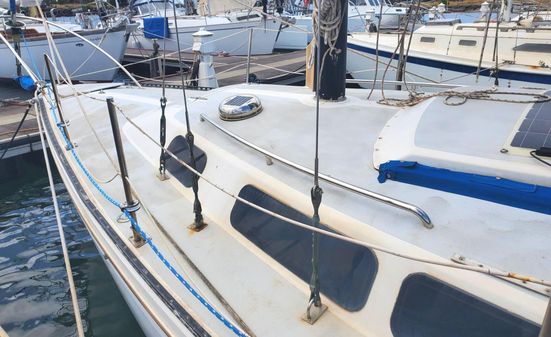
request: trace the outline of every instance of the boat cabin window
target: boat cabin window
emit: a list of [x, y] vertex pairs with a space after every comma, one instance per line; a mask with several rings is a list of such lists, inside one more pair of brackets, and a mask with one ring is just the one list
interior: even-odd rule
[[185, 3], [181, 0], [171, 0], [167, 1], [157, 0], [139, 0], [132, 3], [131, 8], [135, 9], [141, 15], [149, 15], [147, 14], [156, 15], [163, 15], [165, 8], [170, 11], [173, 10], [173, 1], [175, 7], [179, 9], [185, 7]]
[[460, 40], [458, 44], [462, 46], [476, 46], [477, 43], [476, 40]]
[[422, 36], [420, 39], [420, 42], [427, 43], [433, 43], [435, 42], [435, 38], [433, 37]]
[[551, 44], [530, 43], [525, 43], [512, 48], [516, 51], [534, 52], [547, 53], [551, 53]]
[[[166, 168], [170, 174], [186, 187], [191, 187], [193, 184], [194, 174], [182, 164], [167, 154], [166, 164]], [[184, 136], [179, 135], [171, 141], [167, 149], [178, 158], [189, 165], [191, 165], [191, 158], [188, 144]], [[193, 148], [193, 153], [196, 163], [196, 170], [202, 173], [206, 167], [207, 157], [204, 151], [194, 145]]]
[[394, 337], [410, 337], [415, 336], [434, 337], [538, 337], [539, 327], [534, 323], [524, 319], [481, 299], [426, 274], [412, 274], [405, 279], [400, 290], [391, 318], [391, 329]]
[[251, 15], [239, 16], [238, 15], [237, 20], [240, 21], [253, 19], [260, 18], [260, 15], [258, 14], [249, 14]]
[[[378, 263], [375, 255], [370, 249], [320, 234], [319, 247], [319, 269], [320, 289], [322, 293], [340, 306], [349, 311], [358, 311], [362, 309], [367, 300], [378, 269]], [[288, 223], [258, 210], [237, 200], [230, 215], [231, 225], [255, 245], [305, 282], [309, 283], [312, 270], [311, 260], [312, 256], [312, 232]], [[263, 208], [292, 219], [309, 225], [312, 220], [310, 215], [306, 215], [263, 192], [251, 185], [247, 185], [240, 191], [239, 196]], [[323, 229], [333, 231], [329, 226], [322, 225]]]

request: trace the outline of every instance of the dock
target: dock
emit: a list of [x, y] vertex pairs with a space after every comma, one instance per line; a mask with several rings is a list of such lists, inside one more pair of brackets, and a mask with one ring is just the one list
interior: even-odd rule
[[39, 150], [41, 150], [41, 144], [36, 117], [32, 108], [28, 112], [27, 116], [21, 125], [20, 124], [28, 107], [26, 100], [31, 99], [34, 93], [24, 91], [13, 84], [8, 82], [0, 84], [0, 158], [5, 159], [14, 157]]
[[29, 111], [21, 125], [24, 114], [28, 107], [24, 101], [5, 101], [0, 104], [0, 158], [6, 159], [28, 153], [41, 150], [41, 144], [36, 117], [32, 108]]
[[[274, 52], [274, 54], [250, 56], [250, 78], [252, 82], [261, 83], [290, 85], [303, 83], [305, 79], [305, 50], [285, 52]], [[234, 56], [219, 54], [212, 57], [219, 86], [224, 86], [246, 82], [247, 56]], [[153, 75], [159, 68], [160, 60], [163, 56], [160, 51], [156, 60], [148, 61], [155, 56], [154, 51], [131, 48], [127, 48], [124, 58], [124, 62], [130, 70], [134, 70], [133, 66], [141, 65], [142, 74], [147, 67], [147, 74], [153, 67]], [[173, 52], [166, 55], [167, 75], [164, 82], [168, 85], [177, 85], [181, 83], [180, 74], [174, 71], [179, 69], [178, 54]], [[188, 75], [194, 63], [196, 57], [194, 53], [181, 52], [180, 56], [185, 66], [185, 71]], [[141, 76], [142, 84], [149, 86], [158, 86], [162, 81], [161, 77], [148, 75], [150, 77]], [[172, 75], [168, 72], [172, 69]]]

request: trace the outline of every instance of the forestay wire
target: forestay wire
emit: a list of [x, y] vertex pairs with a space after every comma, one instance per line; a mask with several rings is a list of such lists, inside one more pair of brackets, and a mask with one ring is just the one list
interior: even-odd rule
[[[319, 135], [320, 83], [321, 75], [320, 71], [321, 67], [321, 50], [320, 46], [321, 38], [321, 20], [320, 9], [324, 1], [320, 0], [316, 0], [314, 4], [316, 13], [314, 25], [316, 28], [316, 77], [316, 94], [315, 123], [315, 147], [314, 170], [314, 185], [311, 190], [311, 199], [313, 207], [312, 225], [315, 229], [320, 227], [320, 223], [319, 208], [321, 204], [323, 191], [319, 185]], [[312, 272], [310, 282], [310, 297], [307, 309], [306, 316], [307, 320], [312, 321], [310, 311], [312, 305], [318, 308], [322, 308], [320, 293], [319, 267], [319, 233], [312, 231]], [[331, 2], [341, 2], [339, 0]]]
[[[178, 52], [178, 58], [180, 69], [181, 80], [183, 96], [186, 127], [187, 132], [185, 137], [189, 150], [189, 156], [191, 166], [195, 171], [196, 167], [196, 159], [194, 153], [194, 136], [191, 130], [187, 100], [186, 93], [186, 89], [182, 61], [181, 52]], [[192, 187], [194, 194], [194, 199], [193, 210], [195, 215], [194, 222], [187, 228], [198, 231], [205, 227], [206, 225], [203, 218], [202, 211], [202, 206], [199, 199], [198, 188], [198, 176], [193, 175], [193, 180]], [[173, 16], [176, 33], [177, 49], [180, 51], [180, 41], [178, 28], [178, 24], [175, 1], [172, 1], [173, 9]]]

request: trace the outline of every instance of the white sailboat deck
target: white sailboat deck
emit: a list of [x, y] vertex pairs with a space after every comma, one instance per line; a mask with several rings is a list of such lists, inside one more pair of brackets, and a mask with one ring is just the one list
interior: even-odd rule
[[[321, 182], [324, 193], [320, 212], [323, 223], [346, 235], [404, 253], [447, 260], [455, 253], [499, 269], [551, 279], [548, 215], [393, 181], [379, 185], [374, 167], [387, 160], [426, 159], [418, 151], [424, 147], [445, 151], [451, 124], [462, 130], [466, 120], [480, 118], [484, 123], [468, 124], [467, 135], [488, 133], [513, 127], [504, 137], [509, 137], [528, 104], [514, 104], [498, 107], [504, 118], [494, 118], [491, 126], [483, 115], [474, 115], [482, 108], [486, 109], [497, 103], [478, 101], [465, 103], [473, 106], [465, 120], [449, 120], [428, 109], [435, 119], [431, 122], [421, 120], [418, 134], [412, 116], [423, 117], [421, 111], [430, 101], [408, 111], [377, 104], [380, 94], [367, 103], [364, 90], [348, 90], [346, 102], [320, 104], [320, 171], [335, 178], [421, 207], [431, 218], [435, 228], [428, 230], [412, 214]], [[358, 312], [349, 312], [324, 298], [330, 309], [313, 327], [301, 321], [309, 295], [308, 285], [257, 248], [229, 224], [229, 214], [235, 201], [203, 180], [199, 180], [199, 193], [208, 227], [197, 234], [185, 228], [193, 221], [193, 192], [174, 178], [162, 182], [156, 178], [160, 149], [119, 115], [130, 179], [140, 199], [167, 232], [159, 231], [142, 210], [137, 213], [140, 224], [185, 278], [190, 279], [214, 306], [230, 316], [180, 255], [179, 248], [185, 252], [258, 336], [392, 336], [388, 321], [403, 278], [412, 272], [426, 271], [513, 312], [521, 305], [524, 316], [535, 322], [541, 322], [546, 303], [539, 295], [480, 274], [418, 263], [405, 263], [402, 259], [385, 254], [377, 254], [380, 268], [365, 308]], [[264, 149], [306, 167], [313, 167], [315, 120], [315, 101], [310, 89], [297, 87], [242, 85], [205, 92], [187, 91], [191, 125], [196, 144], [208, 157], [204, 176], [235, 195], [247, 184], [251, 184], [307, 215], [311, 216], [310, 190], [313, 178], [276, 162], [268, 166], [264, 156], [229, 137], [199, 117], [203, 114], [227, 130]], [[88, 94], [96, 99], [80, 96], [89, 118], [112, 157], [116, 158], [105, 99], [112, 96], [116, 104], [147, 133], [158, 140], [161, 89], [141, 89], [121, 87]], [[71, 122], [69, 131], [84, 164], [98, 180], [107, 180], [115, 173], [67, 87], [61, 87], [63, 113]], [[151, 272], [157, 273], [175, 297], [217, 335], [223, 335], [220, 323], [194, 299], [160, 262], [148, 246], [133, 250]], [[218, 103], [235, 94], [254, 94], [261, 100], [264, 109], [258, 116], [239, 122], [224, 122], [218, 119]], [[186, 134], [181, 90], [167, 90], [167, 146], [174, 137]], [[534, 159], [512, 155], [502, 160], [496, 154], [485, 169], [504, 167], [513, 161], [538, 173], [540, 177], [531, 182], [549, 186], [550, 169], [541, 166]], [[474, 147], [472, 139], [453, 142], [448, 152], [464, 155], [482, 156], [497, 149], [489, 142]], [[112, 220], [121, 212], [105, 201], [77, 169], [78, 179], [96, 199], [94, 203]], [[119, 178], [100, 186], [119, 200], [123, 200], [122, 184]], [[122, 224], [115, 229], [123, 239], [131, 235], [128, 224]], [[434, 103], [443, 113], [456, 114], [457, 108]], [[448, 164], [447, 157], [429, 157], [431, 165]], [[98, 89], [101, 85], [85, 85], [77, 87], [82, 91]], [[170, 331], [179, 325], [174, 318]], [[414, 135], [414, 146], [408, 142]]]

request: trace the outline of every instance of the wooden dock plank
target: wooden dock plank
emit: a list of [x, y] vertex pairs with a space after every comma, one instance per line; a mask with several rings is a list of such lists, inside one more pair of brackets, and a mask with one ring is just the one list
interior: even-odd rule
[[[250, 73], [255, 75], [259, 82], [277, 83], [279, 79], [289, 80], [289, 78], [296, 78], [298, 82], [304, 79], [305, 59], [305, 50], [288, 52], [278, 52], [267, 55], [256, 55], [251, 57], [250, 62], [251, 64]], [[223, 86], [241, 83], [245, 82], [247, 57], [226, 55], [213, 55], [213, 62], [219, 86]], [[152, 50], [143, 50], [128, 48], [124, 59], [126, 63], [145, 61], [152, 54]], [[179, 67], [178, 62], [178, 55], [175, 53], [170, 53], [166, 58], [167, 67]], [[195, 58], [194, 54], [186, 52], [180, 53], [183, 62], [189, 68], [193, 63]], [[177, 74], [164, 77], [167, 84], [180, 84], [180, 76]], [[147, 85], [159, 84], [161, 80], [158, 78], [143, 81]]]
[[[40, 148], [36, 145], [40, 142], [39, 137], [37, 121], [32, 110], [27, 115], [13, 142], [10, 142], [16, 131], [24, 115], [27, 105], [21, 105], [5, 104], [0, 103], [0, 155], [5, 159], [33, 151]], [[8, 149], [5, 154], [3, 153]]]

